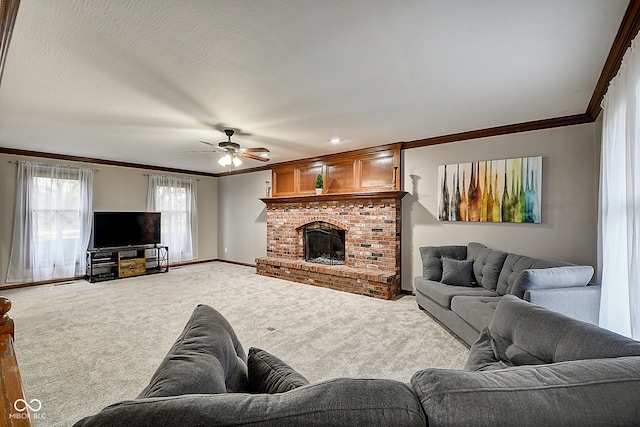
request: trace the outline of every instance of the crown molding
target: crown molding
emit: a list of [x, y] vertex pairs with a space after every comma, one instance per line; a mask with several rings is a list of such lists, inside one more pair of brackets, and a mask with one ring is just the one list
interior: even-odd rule
[[617, 34], [615, 38], [599, 79], [585, 113], [595, 122], [601, 110], [601, 103], [607, 91], [610, 81], [615, 77], [619, 70], [625, 53], [640, 30], [640, 0], [631, 0], [622, 21]]
[[43, 152], [0, 147], [0, 154], [8, 154], [21, 156], [25, 156], [50, 159], [85, 163], [98, 164], [110, 166], [124, 167], [157, 171], [184, 174], [201, 176], [214, 177], [215, 175], [211, 173], [180, 169], [134, 163], [108, 160], [93, 158]]
[[481, 129], [453, 134], [422, 139], [404, 143], [402, 148], [407, 149], [474, 139], [539, 130], [589, 123], [593, 121], [587, 114], [579, 114], [574, 115], [513, 124]]

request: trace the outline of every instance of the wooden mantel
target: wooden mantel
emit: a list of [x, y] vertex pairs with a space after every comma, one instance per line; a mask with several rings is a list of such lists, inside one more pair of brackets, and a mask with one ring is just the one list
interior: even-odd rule
[[351, 200], [369, 200], [392, 199], [401, 199], [408, 193], [404, 191], [377, 191], [373, 192], [351, 193], [326, 194], [283, 197], [260, 198], [260, 200], [267, 204], [279, 203], [306, 202], [342, 201]]

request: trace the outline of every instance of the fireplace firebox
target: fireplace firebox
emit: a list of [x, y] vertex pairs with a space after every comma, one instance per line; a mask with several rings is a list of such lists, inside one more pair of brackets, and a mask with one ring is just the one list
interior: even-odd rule
[[304, 239], [305, 261], [315, 263], [327, 265], [345, 265], [345, 231], [337, 228], [328, 223], [319, 221], [309, 224], [304, 227]]

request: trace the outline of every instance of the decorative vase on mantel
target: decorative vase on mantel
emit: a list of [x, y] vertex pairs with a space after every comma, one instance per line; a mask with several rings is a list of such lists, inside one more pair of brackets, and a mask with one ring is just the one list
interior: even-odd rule
[[318, 174], [316, 178], [315, 190], [317, 195], [321, 195], [323, 191], [323, 179], [321, 174]]

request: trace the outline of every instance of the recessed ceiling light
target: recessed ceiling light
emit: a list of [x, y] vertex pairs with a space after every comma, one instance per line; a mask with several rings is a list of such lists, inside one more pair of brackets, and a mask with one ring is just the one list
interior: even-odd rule
[[341, 142], [341, 139], [339, 138], [335, 137], [333, 138], [332, 138], [328, 141], [331, 142], [333, 144], [337, 144]]

